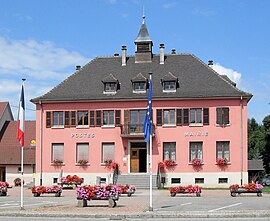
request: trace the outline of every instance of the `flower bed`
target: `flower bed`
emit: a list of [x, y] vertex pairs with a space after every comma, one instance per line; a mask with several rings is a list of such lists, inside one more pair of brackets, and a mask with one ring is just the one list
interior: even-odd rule
[[119, 196], [121, 193], [121, 189], [119, 186], [110, 184], [109, 185], [103, 186], [95, 186], [87, 185], [79, 187], [76, 188], [77, 196], [77, 198], [80, 202], [81, 200], [83, 201], [82, 206], [83, 207], [87, 206], [87, 200], [109, 200], [109, 207], [114, 207], [116, 206], [116, 202], [119, 198]]
[[31, 190], [35, 197], [37, 197], [41, 195], [42, 194], [46, 193], [50, 194], [51, 193], [55, 194], [56, 197], [60, 197], [62, 192], [62, 187], [58, 185], [54, 185], [50, 187], [42, 186], [35, 186], [31, 188]]
[[228, 164], [228, 160], [225, 158], [217, 158], [216, 161], [217, 165], [222, 166], [220, 167], [225, 166]]
[[177, 193], [186, 194], [193, 194], [197, 196], [198, 197], [202, 196], [201, 195], [201, 190], [202, 188], [196, 185], [195, 186], [189, 185], [187, 186], [180, 186], [170, 187], [168, 188], [172, 197], [176, 196]]
[[6, 196], [7, 194], [7, 189], [9, 185], [7, 182], [4, 182], [0, 181], [0, 196]]
[[67, 175], [66, 177], [62, 177], [61, 180], [61, 182], [59, 184], [63, 187], [64, 185], [69, 186], [74, 186], [74, 184], [77, 188], [77, 185], [81, 185], [83, 181], [84, 180], [76, 175], [70, 176], [72, 175]]
[[256, 193], [258, 197], [260, 197], [262, 196], [262, 192], [263, 186], [261, 184], [249, 183], [250, 184], [245, 184], [241, 186], [237, 185], [239, 184], [234, 184], [230, 186], [230, 192], [232, 197], [235, 197], [237, 193], [238, 195], [239, 193], [239, 195], [243, 193]]
[[136, 187], [131, 185], [125, 184], [127, 185], [123, 185], [120, 184], [116, 185], [120, 188], [118, 189], [121, 189], [121, 194], [127, 194], [128, 198], [129, 197], [133, 194], [135, 193], [136, 189]]

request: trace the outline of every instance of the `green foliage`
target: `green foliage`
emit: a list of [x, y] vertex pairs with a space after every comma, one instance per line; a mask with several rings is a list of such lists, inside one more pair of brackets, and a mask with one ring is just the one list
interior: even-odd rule
[[270, 115], [269, 115], [265, 117], [263, 121], [265, 136], [265, 147], [263, 155], [263, 159], [265, 171], [268, 175], [270, 172]]

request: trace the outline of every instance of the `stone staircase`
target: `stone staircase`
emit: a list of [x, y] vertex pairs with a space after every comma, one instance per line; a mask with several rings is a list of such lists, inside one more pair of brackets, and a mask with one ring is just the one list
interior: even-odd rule
[[[124, 185], [126, 184], [133, 185], [137, 188], [142, 189], [149, 189], [150, 185], [150, 175], [148, 174], [141, 174], [137, 173], [139, 174], [124, 174], [118, 175], [117, 184], [121, 184]], [[153, 189], [157, 189], [157, 175], [152, 174], [152, 184]]]

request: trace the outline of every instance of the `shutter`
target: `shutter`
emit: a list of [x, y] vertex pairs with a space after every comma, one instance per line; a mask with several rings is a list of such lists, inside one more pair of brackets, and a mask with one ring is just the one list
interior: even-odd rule
[[95, 111], [90, 111], [90, 127], [95, 127]]
[[161, 126], [162, 124], [162, 109], [157, 109], [156, 112], [156, 124], [157, 126]]
[[209, 125], [209, 108], [203, 108], [203, 124], [205, 125]]
[[128, 134], [129, 130], [130, 118], [130, 114], [129, 110], [124, 110], [124, 125], [123, 132], [124, 134]]
[[222, 125], [223, 124], [222, 121], [222, 108], [217, 108], [216, 111], [216, 124], [218, 125]]
[[184, 115], [184, 125], [189, 125], [189, 109], [183, 109]]
[[121, 124], [121, 110], [115, 110], [115, 124], [116, 126], [120, 126]]
[[52, 122], [51, 116], [51, 112], [46, 112], [46, 128], [50, 128], [51, 126], [51, 120]]
[[177, 109], [176, 112], [177, 115], [176, 124], [180, 126], [182, 125], [182, 109]]
[[223, 120], [225, 121], [223, 121], [225, 125], [230, 123], [229, 120], [229, 108], [223, 108], [223, 118], [224, 116]]
[[76, 125], [76, 111], [71, 111], [71, 127], [75, 127]]
[[65, 120], [64, 126], [66, 127], [70, 127], [70, 112], [68, 111], [66, 111], [64, 112], [65, 116], [64, 114]]
[[99, 110], [100, 111], [96, 111], [96, 126], [100, 127], [101, 125], [101, 121], [102, 123], [101, 118], [101, 111]]
[[78, 162], [80, 160], [87, 160], [89, 163], [89, 144], [87, 143], [78, 143], [77, 146], [77, 155], [76, 162]]

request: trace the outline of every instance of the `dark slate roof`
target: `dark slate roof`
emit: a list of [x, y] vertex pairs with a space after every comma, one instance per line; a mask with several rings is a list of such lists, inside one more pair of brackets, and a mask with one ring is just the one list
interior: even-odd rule
[[[21, 147], [19, 142], [16, 137], [17, 133], [17, 125], [18, 125], [17, 121], [6, 121], [2, 131], [0, 133], [0, 164], [16, 164], [20, 165], [21, 163]], [[35, 134], [35, 128], [36, 124], [35, 121], [25, 121], [25, 135], [24, 164], [35, 164], [35, 148], [31, 148], [30, 144], [31, 140], [35, 140], [36, 139]]]
[[[140, 72], [144, 77], [149, 78], [148, 73], [152, 71], [153, 91], [153, 99], [162, 99], [217, 98], [232, 98], [241, 97], [251, 99], [252, 95], [238, 89], [202, 61], [192, 54], [169, 54], [165, 56], [165, 64], [159, 64], [160, 56], [154, 54], [152, 62], [142, 63], [135, 63], [135, 57], [131, 56], [127, 57], [127, 66], [122, 66], [122, 60], [121, 56], [115, 57], [97, 57], [69, 77], [50, 91], [44, 95], [30, 100], [35, 103], [39, 101], [47, 102], [70, 101], [120, 100], [127, 99], [147, 99], [147, 94], [143, 94], [133, 93], [132, 84], [131, 80], [135, 78]], [[111, 74], [119, 81], [120, 87], [116, 94], [103, 94], [104, 87], [102, 80]], [[165, 75], [173, 75], [178, 79], [179, 85], [175, 93], [164, 93], [161, 82]]]
[[251, 171], [262, 171], [264, 170], [263, 165], [263, 161], [261, 160], [248, 160], [248, 170]]
[[137, 37], [135, 41], [136, 42], [152, 42], [152, 40], [150, 38], [147, 28], [145, 20], [145, 18], [143, 15], [143, 19], [141, 27]]

